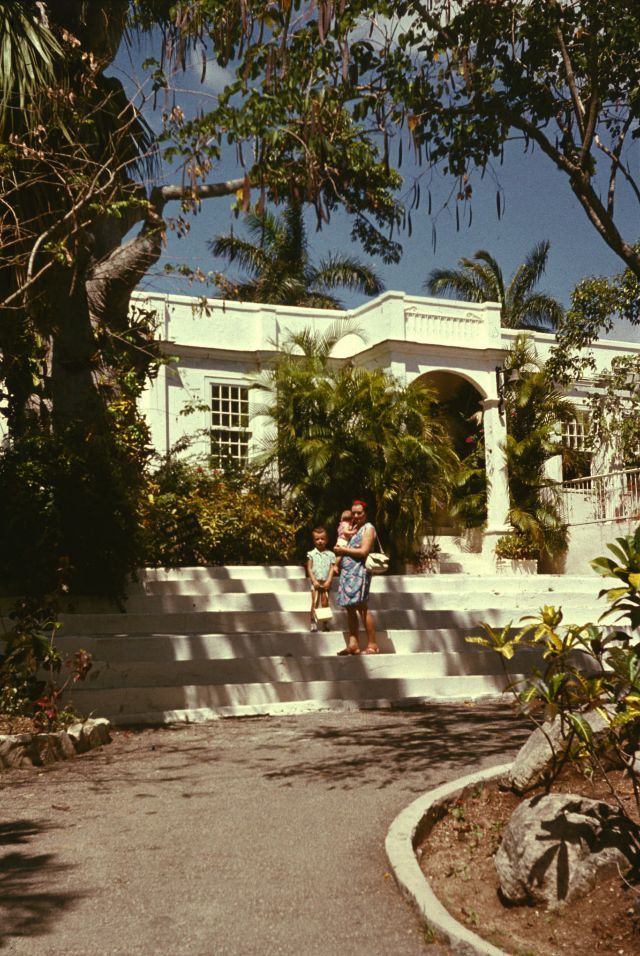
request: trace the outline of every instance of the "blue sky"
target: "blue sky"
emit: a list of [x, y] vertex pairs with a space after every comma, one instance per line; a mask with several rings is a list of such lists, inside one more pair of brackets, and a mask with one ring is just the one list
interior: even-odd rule
[[[548, 267], [539, 287], [568, 305], [572, 288], [586, 275], [614, 275], [625, 267], [595, 231], [570, 190], [567, 179], [538, 151], [524, 155], [519, 141], [507, 145], [503, 164], [496, 163], [481, 182], [478, 174], [473, 178], [473, 221], [470, 227], [462, 220], [457, 232], [452, 179], [404, 164], [401, 172], [409, 186], [420, 172], [423, 197], [429, 187], [432, 195], [432, 216], [428, 217], [425, 203], [412, 214], [413, 231], [399, 236], [404, 252], [399, 264], [389, 265], [370, 259], [351, 243], [348, 217], [337, 214], [321, 232], [315, 232], [315, 214], [308, 215], [312, 258], [318, 259], [336, 250], [359, 255], [373, 265], [388, 289], [424, 295], [423, 284], [432, 268], [455, 266], [461, 256], [471, 257], [477, 249], [486, 249], [497, 259], [508, 278], [536, 243], [547, 238], [551, 243]], [[206, 241], [233, 228], [241, 233], [241, 222], [232, 215], [232, 197], [204, 201], [200, 214], [190, 218], [190, 233], [183, 239], [170, 232], [161, 260], [142, 282], [142, 288], [196, 295], [215, 294], [215, 287], [164, 274], [164, 265], [185, 263], [206, 273], [226, 267], [209, 254]], [[194, 72], [178, 79], [182, 88], [175, 97], [187, 114], [201, 106], [206, 109], [225, 79], [225, 73], [215, 66], [208, 73], [205, 85], [201, 87]], [[625, 238], [633, 242], [637, 239], [637, 211], [628, 191], [621, 189], [617, 201], [617, 218]], [[139, 70], [124, 53], [116, 62], [116, 71], [130, 83]], [[211, 181], [240, 175], [237, 165], [225, 161], [210, 176]], [[613, 333], [614, 337], [640, 342], [640, 328], [621, 324]], [[348, 308], [360, 304], [365, 297], [345, 292], [339, 296]], [[499, 219], [496, 208], [496, 191], [500, 188], [506, 205]], [[154, 52], [150, 46], [134, 53], [137, 63]], [[166, 182], [179, 182], [179, 173], [166, 170]], [[437, 242], [435, 253], [432, 246], [432, 222], [436, 222]], [[178, 215], [178, 203], [167, 205], [167, 215]]]

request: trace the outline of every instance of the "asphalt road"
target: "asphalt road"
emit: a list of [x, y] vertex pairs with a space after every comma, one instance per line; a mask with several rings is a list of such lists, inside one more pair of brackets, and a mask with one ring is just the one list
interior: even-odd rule
[[418, 918], [401, 897], [386, 867], [384, 835], [396, 814], [426, 790], [476, 769], [503, 762], [524, 741], [527, 731], [512, 718], [507, 704], [440, 703], [409, 711], [374, 711], [237, 719], [155, 730], [116, 732], [111, 746], [40, 771], [6, 771], [0, 775], [2, 818], [0, 825], [0, 952], [17, 956], [279, 956], [437, 955], [444, 950], [429, 944]]

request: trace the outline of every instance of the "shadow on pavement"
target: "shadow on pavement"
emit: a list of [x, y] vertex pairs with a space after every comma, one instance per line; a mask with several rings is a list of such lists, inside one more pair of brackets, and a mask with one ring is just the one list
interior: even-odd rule
[[47, 828], [30, 821], [14, 821], [0, 824], [0, 949], [9, 944], [11, 937], [37, 937], [48, 933], [57, 917], [74, 904], [80, 895], [54, 891], [56, 878], [68, 870], [68, 866], [56, 863], [53, 854], [35, 854], [16, 849], [26, 845]]
[[[469, 772], [484, 763], [499, 763], [507, 759], [524, 743], [532, 729], [531, 723], [514, 716], [506, 707], [467, 706], [456, 704], [441, 704], [403, 712], [376, 712], [380, 722], [363, 727], [350, 727], [346, 720], [344, 728], [333, 726], [319, 727], [309, 734], [295, 738], [290, 749], [289, 757], [299, 756], [301, 748], [305, 750], [305, 758], [263, 773], [267, 778], [285, 780], [295, 777], [304, 777], [348, 788], [370, 783], [379, 788], [389, 786], [402, 777], [417, 777], [418, 789], [423, 789], [422, 782], [428, 776], [431, 780], [443, 770]], [[321, 742], [325, 747], [315, 748]]]

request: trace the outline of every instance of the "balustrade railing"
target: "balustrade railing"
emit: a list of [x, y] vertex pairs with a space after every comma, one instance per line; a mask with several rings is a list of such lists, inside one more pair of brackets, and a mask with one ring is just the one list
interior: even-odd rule
[[640, 468], [569, 480], [554, 486], [557, 504], [563, 521], [569, 524], [582, 524], [624, 518], [640, 517]]
[[414, 306], [405, 309], [405, 331], [407, 339], [423, 342], [441, 342], [460, 344], [471, 346], [477, 346], [487, 338], [486, 324], [484, 315], [475, 313], [471, 311], [445, 314], [437, 313], [434, 309], [427, 310]]

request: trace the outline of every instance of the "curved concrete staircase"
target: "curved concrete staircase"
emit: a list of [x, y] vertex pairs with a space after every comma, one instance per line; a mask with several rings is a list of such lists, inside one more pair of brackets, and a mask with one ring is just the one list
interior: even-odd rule
[[[547, 604], [562, 605], [567, 622], [596, 620], [604, 608], [595, 601], [599, 583], [597, 576], [499, 576], [463, 574], [379, 577], [373, 580], [370, 606], [374, 610], [381, 655], [337, 657], [343, 645], [344, 614], [334, 606], [333, 630], [327, 633], [309, 633], [309, 589], [302, 570], [296, 567], [200, 567], [170, 570], [144, 569], [132, 589], [124, 613], [94, 601], [64, 616], [58, 644], [65, 655], [84, 647], [94, 658], [88, 681], [75, 685], [68, 695], [80, 713], [97, 713], [119, 723], [152, 723], [329, 708], [403, 705], [435, 698], [470, 698], [501, 693], [505, 683], [497, 655], [465, 642], [465, 636], [480, 633], [479, 621], [502, 626]], [[523, 653], [514, 668], [523, 671], [532, 661]]]

